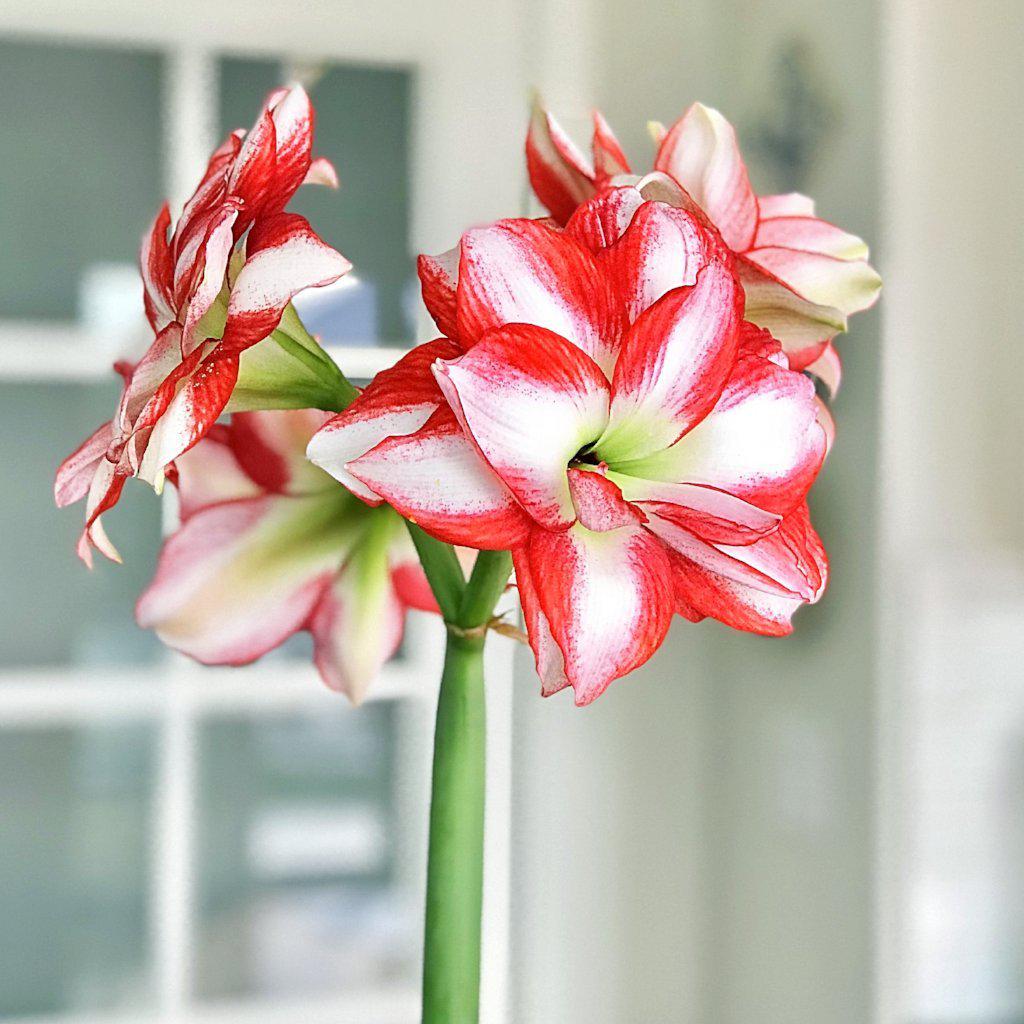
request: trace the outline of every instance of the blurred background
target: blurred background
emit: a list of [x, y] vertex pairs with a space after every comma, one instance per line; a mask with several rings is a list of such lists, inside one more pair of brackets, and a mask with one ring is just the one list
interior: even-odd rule
[[318, 152], [336, 161], [343, 188], [300, 196], [294, 206], [356, 264], [357, 284], [317, 296], [304, 313], [353, 376], [367, 376], [424, 333], [411, 256], [448, 249], [463, 226], [529, 210], [521, 146], [532, 86], [582, 142], [592, 106], [602, 107], [639, 167], [649, 160], [646, 120], [673, 121], [694, 98], [718, 107], [737, 125], [758, 192], [807, 191], [823, 216], [869, 239], [887, 290], [840, 342], [846, 379], [834, 407], [840, 435], [812, 502], [834, 569], [828, 599], [800, 614], [793, 639], [772, 641], [680, 621], [654, 662], [582, 713], [560, 698], [541, 702], [528, 656], [492, 643], [485, 988], [486, 1024], [1006, 1024], [1024, 1020], [1024, 556], [1018, 525], [1024, 490], [1024, 410], [1015, 385], [1024, 367], [1016, 329], [1024, 218], [1020, 105], [1024, 10], [1018, 0], [875, 0], [706, 0], [638, 6], [621, 0], [343, 2], [139, 5], [117, 0], [7, 0], [0, 15], [0, 425], [0, 568], [0, 1020], [103, 1024], [123, 1021], [409, 1023], [416, 1020], [425, 798], [438, 632], [418, 621], [369, 705], [354, 712], [316, 682], [301, 642], [241, 673], [197, 671], [134, 627], [131, 605], [154, 565], [163, 512], [146, 488], [129, 488], [111, 523], [128, 564], [85, 571], [72, 556], [79, 515], [51, 508], [55, 464], [111, 411], [117, 390], [109, 362], [145, 344], [134, 259], [139, 237], [164, 196], [181, 201], [224, 131], [251, 123], [263, 95], [280, 80], [305, 80], [318, 110]]

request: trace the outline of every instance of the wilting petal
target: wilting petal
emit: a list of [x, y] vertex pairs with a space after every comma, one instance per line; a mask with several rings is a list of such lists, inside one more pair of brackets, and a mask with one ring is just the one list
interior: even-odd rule
[[608, 478], [618, 485], [624, 498], [638, 505], [640, 509], [671, 521], [710, 543], [746, 544], [774, 531], [782, 520], [780, 515], [762, 509], [719, 489], [695, 484], [662, 482], [641, 479], [609, 471]]
[[179, 514], [182, 522], [208, 506], [235, 500], [258, 497], [263, 494], [261, 487], [245, 472], [232, 451], [229, 428], [218, 424], [198, 443], [176, 461]]
[[881, 285], [880, 277], [867, 262], [861, 259], [854, 260], [778, 247], [765, 247], [752, 250], [746, 254], [746, 259], [791, 288], [799, 295], [813, 303], [835, 307], [847, 316], [870, 307], [877, 299]]
[[614, 371], [609, 424], [595, 448], [596, 455], [610, 464], [643, 457], [673, 444], [714, 407], [736, 362], [741, 295], [735, 276], [722, 262], [714, 261], [705, 266], [693, 287], [674, 289], [641, 315], [626, 336]]
[[445, 397], [486, 460], [535, 520], [551, 529], [563, 529], [576, 519], [565, 468], [576, 453], [596, 440], [607, 422], [609, 394], [607, 381], [597, 364], [578, 348], [553, 332], [529, 325], [512, 324], [491, 332], [464, 356], [435, 365], [435, 373]]
[[457, 289], [461, 246], [457, 246], [438, 256], [419, 255], [417, 262], [417, 268], [424, 304], [442, 334], [449, 338], [458, 339], [457, 312]]
[[659, 147], [654, 167], [671, 175], [707, 213], [731, 249], [741, 251], [747, 249], [753, 240], [758, 218], [758, 204], [741, 156], [733, 127], [718, 111], [695, 103], [669, 130]]
[[388, 547], [395, 528], [403, 528], [395, 516], [376, 519], [353, 549], [344, 566], [325, 589], [310, 618], [309, 628], [314, 640], [314, 662], [324, 681], [331, 688], [345, 693], [353, 703], [359, 704], [384, 664], [399, 647], [403, 631], [405, 610], [393, 586]]
[[776, 534], [740, 550], [767, 575], [777, 575], [794, 584], [795, 591], [772, 593], [711, 570], [683, 557], [676, 558], [676, 586], [681, 603], [697, 614], [689, 617], [711, 616], [732, 627], [767, 635], [786, 635], [792, 632], [791, 617], [800, 606], [819, 600], [827, 582], [828, 564], [823, 547], [807, 516], [806, 506], [801, 506], [789, 516]]
[[791, 353], [832, 338], [839, 332], [846, 330], [847, 318], [840, 310], [830, 306], [817, 304], [802, 297], [785, 283], [745, 257], [736, 260], [736, 268], [745, 293], [745, 318], [770, 332], [783, 346], [786, 351]]
[[616, 290], [632, 321], [670, 291], [681, 286], [694, 284], [700, 271], [706, 264], [713, 247], [707, 232], [690, 213], [658, 202], [645, 202], [637, 211], [627, 229], [617, 243], [602, 254], [602, 264], [612, 277]]
[[164, 544], [154, 579], [137, 604], [137, 619], [141, 627], [154, 629], [166, 644], [206, 664], [244, 664], [259, 658], [306, 624], [312, 611], [358, 533], [347, 523], [336, 500], [265, 497], [215, 505], [194, 515]]
[[113, 437], [112, 423], [108, 422], [102, 425], [62, 462], [55, 477], [54, 490], [55, 501], [58, 507], [63, 508], [85, 497], [88, 493], [99, 462], [103, 459]]
[[[532, 530], [523, 553], [516, 552], [517, 581], [520, 563], [525, 564], [532, 587], [523, 591], [524, 602], [535, 596], [539, 609], [530, 609], [526, 616], [528, 627], [541, 625], [541, 614], [562, 655], [564, 674], [573, 687], [577, 705], [587, 705], [603, 692], [610, 683], [646, 662], [664, 639], [675, 607], [669, 556], [658, 540], [640, 524], [602, 532], [592, 532], [579, 525], [560, 533], [539, 529]], [[542, 629], [541, 636], [530, 635], [542, 677], [552, 678], [552, 670], [549, 642]]]
[[599, 272], [593, 256], [572, 238], [538, 222], [524, 219], [503, 221], [488, 227], [469, 231], [462, 238], [458, 290], [458, 334], [464, 348], [470, 346], [489, 330], [507, 324], [530, 324], [548, 329], [572, 342], [604, 368], [611, 369], [619, 339], [619, 325], [613, 320], [612, 299], [605, 275]]
[[409, 434], [419, 429], [444, 400], [430, 367], [436, 360], [454, 358], [461, 352], [449, 339], [438, 339], [412, 349], [395, 366], [379, 373], [356, 400], [343, 412], [329, 420], [310, 442], [307, 449], [308, 458], [369, 504], [379, 504], [381, 498], [348, 471], [348, 464], [372, 449], [386, 438]]
[[505, 550], [522, 541], [529, 527], [529, 518], [506, 486], [477, 453], [449, 408], [440, 408], [419, 431], [409, 435], [389, 438], [360, 458], [348, 463], [348, 472], [373, 493], [383, 498], [399, 513], [434, 536], [446, 542], [484, 550]]
[[535, 194], [559, 224], [565, 224], [579, 203], [587, 199], [594, 191], [594, 170], [551, 115], [535, 100], [533, 107], [525, 146], [528, 174]]
[[631, 476], [674, 483], [692, 483], [719, 488], [771, 512], [786, 513], [803, 498], [824, 459], [826, 440], [818, 419], [813, 383], [803, 375], [756, 356], [744, 355], [737, 361], [736, 368], [716, 406], [707, 417], [669, 449], [642, 459], [615, 465], [616, 470]]
[[147, 317], [154, 331], [160, 332], [170, 321], [175, 319], [172, 294], [174, 269], [167, 234], [170, 223], [169, 209], [166, 202], [161, 208], [150, 229], [143, 238], [140, 253], [140, 267], [144, 288], [144, 304]]
[[608, 179], [617, 175], [630, 173], [629, 162], [605, 117], [598, 111], [594, 111], [593, 117], [594, 125], [592, 141], [594, 170], [597, 179]]
[[759, 222], [753, 248], [779, 247], [829, 255], [842, 260], [862, 260], [868, 257], [868, 248], [862, 239], [846, 232], [823, 220], [809, 216], [777, 216], [763, 219]]
[[324, 186], [335, 189], [339, 188], [339, 179], [336, 170], [330, 160], [324, 157], [317, 157], [312, 160], [302, 184], [311, 184]]
[[221, 345], [227, 350], [238, 352], [268, 336], [279, 324], [285, 308], [294, 296], [305, 289], [333, 283], [351, 269], [349, 261], [325, 243], [313, 232], [305, 218], [295, 214], [282, 213], [257, 222], [248, 238], [246, 260], [231, 290], [227, 323]]

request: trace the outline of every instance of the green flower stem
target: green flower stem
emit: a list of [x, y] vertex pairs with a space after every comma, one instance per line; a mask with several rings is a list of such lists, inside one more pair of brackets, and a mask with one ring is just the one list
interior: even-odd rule
[[458, 608], [454, 614], [445, 611], [448, 634], [435, 729], [428, 862], [423, 987], [423, 1024], [477, 1024], [479, 1011], [480, 953], [483, 862], [485, 768], [485, 701], [483, 657], [487, 625], [512, 569], [508, 552], [480, 552], [468, 583], [462, 583], [462, 574], [450, 545], [424, 544], [422, 531], [410, 525], [425, 570], [441, 606]]
[[430, 536], [418, 526], [407, 521], [407, 526], [426, 576], [446, 622], [456, 623], [466, 587], [464, 575], [453, 547]]

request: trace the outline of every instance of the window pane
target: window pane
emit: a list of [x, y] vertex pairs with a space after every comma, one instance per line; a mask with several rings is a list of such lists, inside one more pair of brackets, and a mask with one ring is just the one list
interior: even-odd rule
[[[81, 290], [88, 271], [100, 264], [132, 265], [143, 229], [158, 207], [162, 193], [161, 156], [161, 60], [156, 54], [103, 47], [58, 45], [0, 40], [0, 90], [5, 99], [0, 125], [0, 237], [6, 241], [0, 252], [0, 318], [79, 319]], [[131, 297], [139, 306], [137, 290]]]
[[58, 463], [114, 411], [120, 388], [112, 373], [109, 384], [50, 384], [0, 383], [0, 432], [12, 440], [0, 465], [0, 578], [13, 583], [0, 589], [0, 667], [43, 665], [134, 663], [154, 657], [159, 643], [134, 625], [133, 601], [153, 573], [160, 534], [160, 502], [149, 488], [135, 480], [127, 484], [121, 504], [103, 520], [126, 560], [120, 567], [99, 556], [91, 573], [76, 559], [75, 544], [83, 522], [83, 504], [59, 511], [52, 502], [52, 480]]
[[399, 706], [389, 702], [326, 714], [276, 716], [259, 720], [218, 719], [203, 727], [201, 742], [199, 837], [200, 934], [197, 960], [200, 994], [205, 997], [308, 994], [366, 988], [398, 982], [415, 983], [420, 901], [411, 899], [401, 881], [393, 767]]
[[[300, 302], [308, 327], [329, 343], [409, 345], [414, 338], [413, 319], [418, 292], [409, 251], [409, 136], [411, 81], [408, 71], [348, 66], [332, 66], [309, 86], [316, 109], [315, 153], [333, 160], [342, 184], [338, 192], [312, 185], [301, 189], [289, 208], [307, 217], [319, 234], [354, 263], [355, 285], [349, 276], [332, 291], [309, 291]], [[270, 90], [282, 83], [283, 70], [279, 62], [227, 58], [220, 61], [221, 125], [223, 132], [251, 125], [261, 101]]]
[[146, 880], [151, 789], [153, 781], [152, 729], [134, 725], [75, 729], [17, 729], [0, 731], [0, 804], [3, 808], [3, 841], [0, 845], [0, 891], [3, 895], [3, 912], [0, 916], [0, 1018], [67, 1011], [138, 1008], [151, 1001]]

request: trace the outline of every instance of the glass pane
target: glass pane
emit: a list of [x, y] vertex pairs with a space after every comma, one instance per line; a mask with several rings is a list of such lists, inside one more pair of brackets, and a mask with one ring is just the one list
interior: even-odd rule
[[151, 1002], [146, 879], [153, 772], [153, 735], [150, 727], [135, 725], [76, 729], [17, 729], [0, 731], [0, 804], [3, 808], [3, 841], [0, 845], [0, 952], [0, 1018], [58, 1012], [136, 1009]]
[[59, 511], [52, 503], [52, 480], [59, 461], [104, 420], [111, 417], [120, 391], [112, 373], [109, 384], [52, 384], [0, 383], [0, 433], [12, 441], [0, 466], [0, 491], [5, 497], [0, 509], [0, 578], [17, 583], [0, 589], [0, 667], [78, 664], [132, 663], [152, 659], [160, 644], [134, 624], [133, 601], [153, 573], [160, 535], [160, 502], [149, 488], [135, 480], [127, 484], [121, 504], [103, 520], [125, 558], [125, 566], [113, 565], [100, 556], [92, 573], [75, 556], [75, 543], [82, 528], [83, 504]]
[[399, 982], [414, 983], [420, 917], [418, 900], [411, 900], [400, 879], [395, 801], [394, 755], [399, 708], [391, 702], [323, 714], [276, 716], [264, 719], [217, 719], [203, 727], [200, 746], [199, 877], [200, 924], [197, 961], [199, 994], [205, 997], [298, 995], [367, 988]]
[[[342, 183], [338, 192], [311, 185], [301, 189], [289, 208], [307, 217], [324, 239], [344, 253], [354, 263], [354, 273], [332, 288], [307, 292], [298, 302], [309, 328], [330, 344], [383, 344], [407, 347], [414, 338], [414, 320], [418, 291], [408, 247], [409, 197], [409, 143], [411, 76], [402, 70], [332, 65], [309, 85], [317, 116], [315, 152], [334, 161]], [[274, 61], [225, 58], [219, 62], [222, 132], [251, 125], [263, 97], [284, 79], [282, 66]]]
[[[126, 276], [108, 272], [111, 264], [132, 270], [140, 236], [161, 200], [161, 58], [153, 53], [89, 46], [72, 46], [0, 40], [0, 91], [4, 97], [4, 114], [0, 125], [0, 237], [7, 241], [0, 253], [0, 318], [29, 318], [72, 321], [78, 319], [90, 291], [114, 288], [121, 295]], [[139, 311], [137, 282], [130, 295], [132, 311]]]

